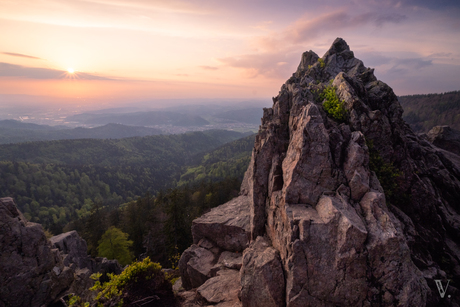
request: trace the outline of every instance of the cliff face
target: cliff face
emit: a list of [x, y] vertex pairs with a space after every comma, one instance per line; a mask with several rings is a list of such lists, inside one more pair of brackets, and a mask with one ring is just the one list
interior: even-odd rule
[[[459, 211], [460, 207], [460, 169], [439, 149], [415, 135], [402, 119], [402, 109], [392, 89], [374, 76], [373, 71], [356, 58], [344, 40], [337, 38], [321, 60], [312, 50], [304, 53], [297, 71], [282, 87], [271, 108], [265, 110], [252, 154], [252, 159], [243, 181], [240, 197], [225, 206], [229, 219], [221, 222], [214, 218], [222, 215], [221, 206], [193, 222], [195, 247], [209, 252], [206, 262], [198, 255], [185, 252], [180, 264], [183, 278], [193, 277], [192, 263], [199, 270], [203, 261], [210, 267], [215, 266], [223, 250], [229, 250], [227, 242], [236, 240], [237, 232], [212, 232], [220, 225], [239, 226], [239, 235], [245, 232], [248, 244], [241, 240], [238, 249], [232, 248], [232, 252], [244, 250], [239, 284], [241, 304], [247, 306], [435, 306], [460, 303], [460, 293], [455, 287], [460, 281]], [[346, 111], [346, 118], [341, 124], [326, 113], [321, 96], [331, 81]], [[442, 299], [434, 280], [440, 280], [445, 289], [448, 279], [452, 280]], [[202, 276], [208, 283], [220, 273], [211, 269]], [[248, 212], [249, 220], [245, 225], [229, 222], [242, 219]], [[210, 231], [194, 231], [208, 226]], [[187, 287], [199, 287], [200, 281]]]

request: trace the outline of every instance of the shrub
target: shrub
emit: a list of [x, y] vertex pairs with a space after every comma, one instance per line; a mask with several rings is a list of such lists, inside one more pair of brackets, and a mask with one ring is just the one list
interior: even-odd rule
[[320, 68], [324, 68], [325, 67], [325, 63], [323, 59], [321, 58], [319, 58], [318, 61], [320, 64]]
[[345, 122], [346, 118], [346, 110], [343, 104], [339, 99], [336, 93], [336, 88], [332, 85], [332, 81], [322, 92], [320, 95], [320, 98], [323, 102], [323, 107], [327, 114], [334, 119], [340, 122]]
[[[147, 257], [143, 261], [135, 262], [127, 267], [120, 275], [108, 274], [110, 279], [107, 283], [101, 284], [99, 280], [100, 274], [93, 274], [92, 278], [96, 280], [95, 284], [90, 290], [99, 292], [94, 300], [99, 304], [114, 306], [122, 306], [150, 296], [154, 297], [158, 295], [159, 299], [174, 302], [174, 297], [170, 282], [165, 279], [165, 274], [162, 272], [160, 264], [154, 263]], [[175, 305], [171, 302], [171, 306]]]

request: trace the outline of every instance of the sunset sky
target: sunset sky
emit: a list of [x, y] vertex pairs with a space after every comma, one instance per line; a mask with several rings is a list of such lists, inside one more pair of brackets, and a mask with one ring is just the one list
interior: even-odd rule
[[292, 0], [235, 0], [231, 1], [209, 0], [178, 1], [134, 0], [0, 0], [0, 105], [16, 101], [32, 103], [121, 105], [128, 102], [168, 99], [230, 99], [270, 98], [277, 95], [281, 85], [296, 70], [302, 51], [313, 50], [321, 57], [337, 36], [345, 39], [355, 54], [366, 66], [375, 68], [376, 76], [391, 86], [397, 95], [446, 92], [460, 89], [460, 2], [443, 0], [320, 1]]

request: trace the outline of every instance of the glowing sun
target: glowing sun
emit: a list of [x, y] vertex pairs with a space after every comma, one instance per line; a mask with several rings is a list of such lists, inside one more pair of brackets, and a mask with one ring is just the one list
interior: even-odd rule
[[72, 68], [69, 68], [67, 69], [68, 73], [72, 74], [76, 71]]

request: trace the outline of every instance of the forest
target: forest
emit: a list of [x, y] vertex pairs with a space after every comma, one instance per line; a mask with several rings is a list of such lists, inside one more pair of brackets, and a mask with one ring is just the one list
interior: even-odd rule
[[[155, 195], [161, 191], [176, 187], [183, 174], [196, 167], [207, 156], [212, 156], [212, 171], [208, 175], [181, 181], [181, 185], [197, 183], [203, 181], [213, 182], [230, 177], [241, 179], [250, 159], [243, 159], [237, 166], [233, 166], [231, 156], [245, 156], [248, 148], [252, 148], [251, 140], [245, 138], [233, 145], [229, 142], [245, 135], [237, 132], [215, 130], [203, 132], [194, 132], [178, 135], [162, 135], [111, 140], [102, 140], [86, 139], [23, 143], [0, 146], [0, 195], [13, 197], [19, 208], [30, 221], [40, 223], [53, 234], [61, 233], [63, 229], [69, 222], [84, 218], [91, 213], [94, 203], [98, 203], [103, 207], [112, 208], [139, 198], [147, 193]], [[220, 148], [224, 143], [226, 156]], [[246, 146], [241, 146], [242, 141]]]

